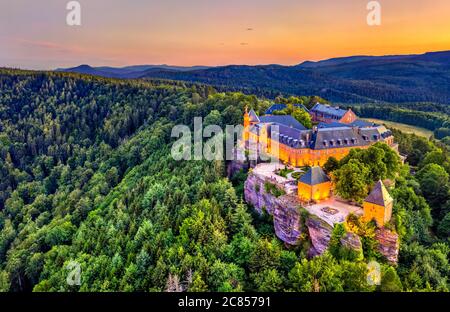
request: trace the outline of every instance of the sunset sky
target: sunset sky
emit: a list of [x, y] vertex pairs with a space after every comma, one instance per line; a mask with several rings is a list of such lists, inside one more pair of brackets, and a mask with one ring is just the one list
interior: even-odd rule
[[0, 5], [0, 66], [40, 69], [75, 66], [81, 64], [119, 66], [138, 64], [203, 65], [249, 64], [297, 64], [305, 60], [318, 60], [337, 56], [423, 53], [429, 51], [450, 50], [450, 0], [380, 0], [382, 8], [382, 25], [369, 27], [366, 22], [368, 0], [147, 0], [80, 0], [82, 8], [82, 26], [66, 26], [66, 0], [1, 0]]

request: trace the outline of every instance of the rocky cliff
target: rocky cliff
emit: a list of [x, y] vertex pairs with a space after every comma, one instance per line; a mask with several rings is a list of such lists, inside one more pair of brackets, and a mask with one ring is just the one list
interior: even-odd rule
[[376, 229], [375, 235], [375, 239], [379, 242], [378, 250], [389, 262], [394, 264], [398, 262], [399, 244], [399, 239], [398, 234], [384, 228]]
[[[287, 244], [292, 245], [299, 245], [303, 236], [308, 236], [311, 243], [308, 255], [312, 257], [322, 254], [327, 250], [334, 227], [316, 215], [312, 214], [302, 217], [300, 202], [295, 194], [285, 195], [277, 197], [265, 191], [265, 183], [268, 182], [266, 178], [250, 172], [244, 186], [244, 195], [246, 202], [252, 205], [260, 213], [266, 212], [273, 216], [274, 227], [277, 237]], [[398, 259], [399, 244], [398, 235], [386, 229], [377, 229], [375, 238], [379, 243], [378, 250], [390, 263], [397, 263]], [[346, 233], [341, 239], [341, 244], [356, 251], [362, 251], [361, 237], [353, 233]], [[308, 235], [301, 235], [304, 233]]]
[[345, 247], [359, 252], [362, 251], [362, 245], [361, 238], [356, 234], [349, 232], [347, 232], [340, 240], [341, 245]]
[[319, 255], [325, 252], [329, 245], [329, 242], [331, 238], [333, 228], [326, 222], [318, 217], [314, 215], [309, 215], [305, 223], [308, 229], [309, 236], [311, 243], [311, 247], [307, 254], [312, 257]]
[[299, 210], [300, 206], [296, 197], [292, 195], [285, 195], [277, 197], [265, 191], [265, 179], [251, 173], [250, 173], [244, 185], [244, 194], [246, 202], [253, 205], [256, 210], [260, 213], [266, 212], [273, 216], [274, 226], [276, 235], [284, 242], [290, 245], [296, 245], [300, 243], [300, 238], [303, 230], [301, 223], [301, 219]]

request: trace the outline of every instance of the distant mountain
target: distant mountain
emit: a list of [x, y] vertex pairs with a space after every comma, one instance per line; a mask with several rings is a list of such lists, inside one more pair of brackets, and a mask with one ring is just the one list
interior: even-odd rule
[[180, 66], [158, 65], [138, 65], [122, 67], [110, 67], [106, 66], [98, 67], [92, 67], [88, 65], [79, 65], [81, 66], [70, 68], [59, 68], [55, 71], [68, 72], [73, 72], [101, 76], [111, 78], [117, 78], [132, 79], [139, 78], [146, 74], [148, 70], [149, 71], [155, 70], [174, 71], [178, 71], [183, 72], [187, 71], [207, 69], [208, 67], [204, 66], [200, 66], [184, 67]]
[[304, 95], [317, 95], [335, 102], [347, 103], [366, 102], [389, 102], [393, 103], [412, 102], [430, 102], [450, 104], [450, 50], [441, 52], [432, 52], [419, 55], [358, 56], [335, 58], [317, 62], [307, 62], [294, 66], [268, 65], [255, 66], [235, 65], [208, 68], [200, 67], [181, 68], [168, 66], [128, 67], [117, 69], [105, 67], [94, 68], [84, 65], [74, 68], [64, 70], [110, 77], [125, 78], [160, 78], [205, 83], [220, 87], [224, 89], [241, 90], [247, 90], [253, 93], [267, 95], [285, 94]]
[[450, 64], [450, 51], [444, 51], [440, 52], [429, 52], [424, 54], [404, 55], [397, 55], [375, 56], [355, 56], [335, 58], [314, 62], [310, 61], [306, 61], [296, 66], [302, 68], [315, 68], [355, 63], [359, 62], [388, 61], [428, 61], [441, 63]]

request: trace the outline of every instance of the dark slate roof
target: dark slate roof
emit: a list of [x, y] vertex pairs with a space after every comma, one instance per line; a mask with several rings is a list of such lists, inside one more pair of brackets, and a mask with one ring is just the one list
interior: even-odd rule
[[[289, 146], [293, 148], [309, 148], [317, 150], [322, 150], [332, 148], [359, 147], [366, 146], [379, 141], [393, 134], [383, 126], [364, 128], [345, 126], [319, 128], [315, 131], [306, 129], [291, 116], [281, 116], [263, 116], [260, 118], [261, 122], [250, 127], [250, 131], [259, 135], [261, 127], [267, 127], [267, 133], [272, 139]], [[294, 123], [298, 123], [301, 127], [288, 126], [289, 122], [282, 123], [274, 122], [275, 120], [286, 119], [290, 120], [293, 119]]]
[[273, 123], [270, 127], [270, 131], [278, 132], [280, 134], [288, 136], [296, 139], [299, 138], [300, 138], [302, 130], [301, 130], [283, 125], [282, 124]]
[[392, 135], [392, 131], [391, 131], [387, 129], [383, 126], [376, 126], [378, 127], [364, 128], [360, 128], [360, 133], [363, 139], [364, 140], [368, 142], [377, 142], [388, 137]]
[[333, 128], [323, 128], [319, 129], [314, 133], [313, 131], [311, 147], [313, 149], [326, 149], [331, 148], [352, 147], [365, 146], [370, 143], [367, 141], [363, 140], [362, 136], [358, 133], [358, 129], [350, 127], [337, 127]]
[[318, 128], [322, 129], [323, 128], [332, 128], [345, 127], [349, 127], [349, 125], [347, 124], [336, 122], [326, 123], [322, 122], [318, 124]]
[[378, 125], [374, 123], [366, 121], [359, 119], [358, 119], [353, 122], [349, 124], [348, 124], [337, 122], [326, 123], [322, 122], [318, 124], [318, 128], [327, 128], [346, 127], [353, 127], [364, 128], [377, 127]]
[[[275, 111], [283, 110], [283, 109], [287, 108], [287, 105], [285, 104], [274, 104], [268, 108], [265, 113], [267, 115], [271, 115]], [[295, 107], [301, 108], [307, 112], [309, 112], [309, 111], [304, 105], [300, 104], [294, 104]]]
[[269, 134], [272, 140], [275, 140], [281, 143], [289, 146], [293, 148], [309, 148], [310, 142], [309, 143], [311, 130], [300, 130], [275, 123], [270, 125]]
[[265, 123], [275, 123], [279, 124], [298, 129], [299, 130], [306, 130], [306, 128], [299, 122], [293, 117], [290, 115], [273, 115], [269, 116], [263, 116], [259, 117], [260, 122]]
[[337, 107], [335, 107], [328, 105], [317, 103], [311, 110], [311, 112], [315, 112], [320, 113], [331, 116], [336, 116], [340, 118], [342, 118], [345, 114], [348, 111]]
[[374, 127], [378, 126], [378, 125], [372, 122], [366, 121], [359, 119], [356, 120], [350, 124], [351, 126], [362, 127], [360, 128], [367, 127]]
[[365, 202], [372, 203], [380, 206], [384, 206], [384, 207], [389, 203], [393, 201], [392, 197], [389, 194], [387, 190], [381, 180], [375, 184], [375, 185], [371, 192], [365, 200]]
[[330, 179], [325, 173], [319, 166], [314, 166], [316, 167], [311, 167], [309, 171], [302, 176], [299, 181], [308, 185], [315, 185], [323, 183], [330, 181]]
[[249, 117], [251, 122], [260, 122], [260, 120], [253, 109], [251, 109], [249, 113]]

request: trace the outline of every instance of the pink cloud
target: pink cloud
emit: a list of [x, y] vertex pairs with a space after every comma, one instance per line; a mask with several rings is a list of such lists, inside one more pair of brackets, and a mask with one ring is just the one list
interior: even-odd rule
[[38, 40], [32, 40], [26, 39], [18, 38], [14, 40], [21, 45], [27, 48], [36, 48], [43, 49], [66, 54], [68, 53], [73, 54], [77, 54], [77, 55], [85, 53], [86, 51], [78, 47], [63, 45], [54, 42]]

